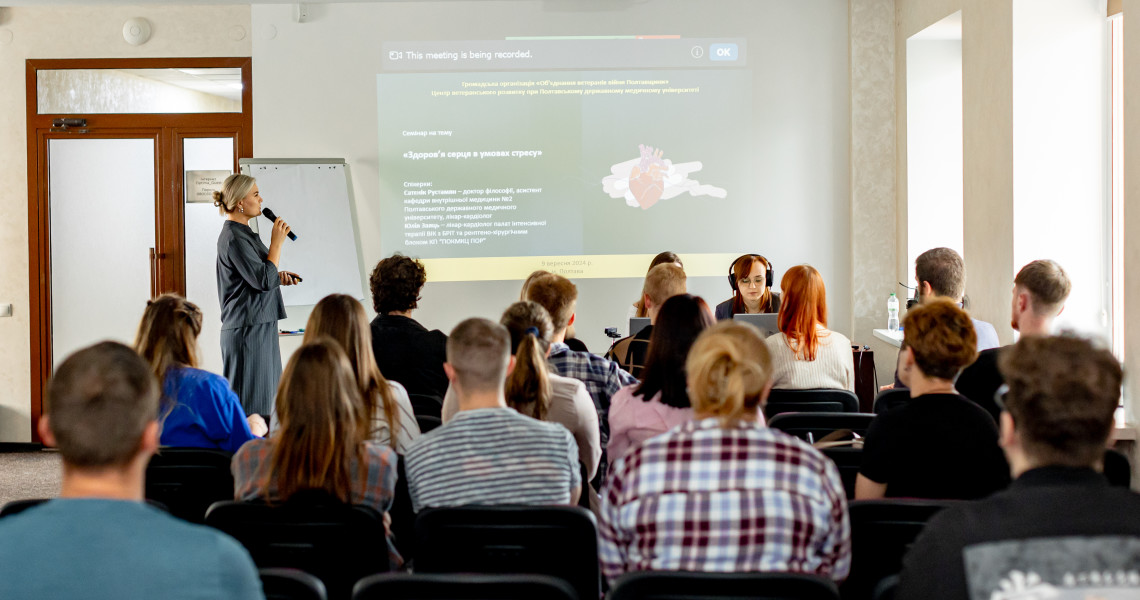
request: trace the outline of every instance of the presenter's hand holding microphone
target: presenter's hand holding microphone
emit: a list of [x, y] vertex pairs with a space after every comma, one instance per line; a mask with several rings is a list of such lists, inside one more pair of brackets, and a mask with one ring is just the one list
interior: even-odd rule
[[[269, 208], [263, 207], [261, 212], [263, 216], [273, 222], [271, 234], [270, 255], [270, 261], [275, 256], [279, 257], [282, 246], [286, 237], [292, 240], [297, 240], [296, 234], [292, 233], [290, 226], [282, 219], [278, 218]], [[287, 271], [279, 271], [279, 277], [281, 285], [287, 286], [296, 284], [301, 282], [302, 278], [295, 273]]]

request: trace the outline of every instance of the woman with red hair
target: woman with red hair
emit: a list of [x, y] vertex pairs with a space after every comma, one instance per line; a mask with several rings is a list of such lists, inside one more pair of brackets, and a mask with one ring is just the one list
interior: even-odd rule
[[850, 340], [843, 335], [827, 329], [826, 287], [819, 271], [809, 265], [799, 265], [787, 270], [781, 281], [783, 296], [777, 319], [780, 332], [768, 338], [766, 342], [773, 364], [773, 389], [846, 389], [854, 392], [854, 370]]

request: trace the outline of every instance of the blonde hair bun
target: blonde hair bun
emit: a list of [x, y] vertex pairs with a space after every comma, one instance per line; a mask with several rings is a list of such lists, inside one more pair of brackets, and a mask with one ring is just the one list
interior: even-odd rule
[[694, 411], [703, 416], [718, 416], [728, 421], [744, 419], [760, 405], [762, 395], [771, 377], [771, 363], [767, 348], [754, 327], [731, 321], [722, 321], [701, 334], [693, 345], [686, 362], [686, 368], [690, 398]]

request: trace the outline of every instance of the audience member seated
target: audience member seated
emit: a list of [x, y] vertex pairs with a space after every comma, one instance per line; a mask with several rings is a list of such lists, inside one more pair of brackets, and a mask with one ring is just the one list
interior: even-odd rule
[[[966, 274], [964, 261], [956, 251], [949, 248], [941, 247], [925, 251], [917, 257], [915, 262], [916, 296], [920, 304], [930, 299], [941, 297], [950, 299], [962, 308], [965, 294]], [[992, 324], [976, 319], [971, 319], [974, 327], [978, 352], [1000, 346], [996, 330]], [[884, 386], [884, 389], [906, 387], [896, 371], [895, 381], [893, 385]]]
[[43, 442], [58, 449], [63, 463], [61, 497], [0, 520], [0, 598], [111, 600], [143, 598], [186, 599], [204, 598], [252, 600], [263, 598], [258, 572], [247, 552], [237, 542], [218, 531], [184, 522], [144, 503], [144, 477], [146, 465], [159, 446], [159, 394], [155, 380], [146, 363], [131, 349], [115, 342], [106, 342], [75, 352], [60, 365], [50, 383], [46, 411], [37, 424]]
[[162, 422], [160, 443], [165, 446], [180, 447], [215, 448], [234, 453], [245, 443], [267, 433], [267, 425], [260, 415], [246, 416], [239, 400], [224, 377], [197, 368], [198, 362], [197, 338], [202, 328], [202, 313], [196, 305], [175, 294], [165, 294], [148, 302], [135, 340], [135, 349], [149, 365], [157, 381], [163, 383], [160, 414]]
[[734, 314], [778, 313], [781, 303], [780, 294], [772, 291], [771, 286], [774, 280], [771, 264], [764, 256], [749, 253], [738, 258], [730, 265], [729, 281], [733, 294], [731, 298], [717, 305], [715, 309], [715, 317], [718, 321], [732, 319]]
[[[661, 264], [673, 264], [683, 270], [684, 266], [678, 255], [670, 251], [665, 251], [655, 256], [652, 260], [647, 271], [647, 275], [655, 267]], [[633, 303], [628, 312], [627, 316], [627, 320], [634, 318], [649, 318], [649, 313], [644, 301], [644, 290], [643, 296]]]
[[446, 335], [438, 330], [429, 331], [410, 316], [416, 307], [422, 288], [426, 282], [426, 272], [421, 262], [397, 253], [391, 257], [381, 260], [371, 273], [370, 284], [376, 318], [371, 323], [373, 349], [378, 367], [392, 380], [400, 382], [409, 394], [427, 395], [442, 399], [447, 387], [447, 379], [443, 372], [442, 364], [446, 359], [445, 353]]
[[607, 455], [615, 460], [640, 443], [691, 419], [693, 414], [687, 390], [685, 360], [693, 343], [701, 332], [714, 324], [714, 316], [702, 298], [683, 293], [666, 300], [659, 310], [641, 383], [624, 387], [613, 397], [609, 413], [610, 433]]
[[[360, 416], [365, 438], [382, 445], [387, 445], [402, 455], [420, 432], [408, 394], [401, 384], [386, 379], [377, 366], [371, 347], [371, 332], [363, 306], [350, 295], [334, 294], [325, 297], [315, 306], [307, 322], [304, 341], [311, 342], [324, 335], [337, 342], [346, 353], [362, 396], [364, 412]], [[391, 434], [393, 422], [397, 433], [394, 438]]]
[[539, 421], [507, 407], [504, 388], [506, 376], [514, 361], [510, 355], [511, 337], [505, 327], [487, 320], [474, 318], [463, 321], [452, 331], [448, 340], [445, 369], [458, 401], [458, 412], [449, 422], [417, 439], [406, 455], [406, 470], [409, 489], [415, 513], [425, 508], [501, 504], [548, 505], [577, 503], [582, 485], [577, 444], [569, 431], [560, 424]]
[[545, 276], [553, 274], [548, 271], [539, 269], [541, 270], [536, 270], [531, 273], [524, 282], [520, 290], [519, 302], [527, 301], [528, 291], [532, 283], [539, 278]]
[[[585, 384], [598, 412], [601, 443], [604, 449], [609, 440], [608, 421], [608, 412], [613, 395], [624, 386], [637, 383], [637, 379], [622, 369], [614, 362], [587, 352], [572, 351], [564, 342], [565, 332], [575, 319], [575, 307], [578, 295], [577, 287], [567, 279], [558, 275], [550, 274], [536, 279], [528, 289], [528, 299], [541, 305], [551, 316], [554, 332], [551, 337], [551, 347], [548, 357], [548, 363], [556, 374], [580, 380]], [[603, 474], [605, 462], [603, 458]]]
[[[545, 361], [551, 345], [549, 341], [553, 328], [549, 315], [537, 302], [515, 302], [503, 314], [500, 322], [508, 331], [511, 337], [511, 347], [515, 362], [506, 379], [505, 396], [507, 406], [524, 415], [540, 420], [561, 424], [571, 432], [578, 447], [579, 458], [592, 478], [598, 467], [602, 453], [597, 412], [583, 382], [551, 373]], [[446, 424], [455, 416], [459, 408], [455, 387], [449, 387], [443, 406], [443, 420]]]
[[[365, 407], [349, 361], [338, 343], [326, 336], [305, 343], [290, 357], [277, 392], [276, 413], [280, 425], [271, 438], [246, 443], [234, 457], [232, 468], [235, 477], [235, 500], [288, 501], [294, 494], [308, 490], [322, 490], [344, 502], [369, 506], [386, 515], [392, 503], [397, 474], [397, 456], [389, 447], [368, 441], [361, 423]], [[393, 568], [402, 562], [389, 539], [388, 548]]]
[[601, 570], [611, 582], [626, 572], [650, 570], [674, 570], [708, 572], [742, 572], [767, 571], [808, 573], [843, 580], [850, 567], [850, 529], [843, 486], [836, 466], [820, 452], [795, 437], [762, 426], [758, 417], [770, 387], [771, 366], [765, 344], [752, 327], [726, 320], [703, 332], [694, 344], [685, 366], [695, 419], [648, 440], [616, 460], [603, 493], [599, 531]]
[[622, 368], [637, 378], [641, 379], [648, 352], [649, 342], [660, 307], [669, 298], [686, 292], [686, 275], [682, 268], [670, 263], [654, 266], [647, 275], [644, 283], [642, 303], [650, 320], [650, 324], [638, 332], [617, 342], [611, 350], [608, 357], [617, 361]]
[[946, 509], [931, 520], [906, 557], [896, 597], [932, 600], [970, 598], [1140, 598], [1137, 557], [1140, 553], [1140, 495], [1123, 488], [1111, 487], [1098, 471], [1111, 435], [1122, 382], [1122, 368], [1110, 352], [1079, 338], [1029, 335], [1001, 355], [1000, 367], [1008, 386], [1001, 418], [1001, 443], [1016, 478], [1010, 488], [984, 500]]
[[904, 339], [898, 362], [898, 374], [910, 389], [911, 401], [874, 418], [865, 438], [862, 463], [856, 482], [856, 500], [898, 497], [938, 499], [978, 499], [1006, 487], [1009, 482], [1009, 469], [1000, 449], [996, 424], [984, 409], [956, 392], [953, 381], [963, 367], [971, 363], [976, 355], [976, 335], [969, 315], [949, 299], [934, 299], [910, 309], [904, 320]]
[[[1024, 266], [1015, 277], [1012, 303], [1011, 326], [1024, 338], [1028, 336], [1047, 336], [1053, 334], [1055, 318], [1063, 311], [1065, 302], [1071, 290], [1071, 283], [1065, 272], [1059, 264], [1051, 260], [1036, 260]], [[1001, 410], [993, 398], [1003, 381], [998, 365], [999, 357], [1009, 346], [982, 350], [974, 363], [964, 369], [956, 383], [957, 391], [985, 408], [998, 422]]]
[[781, 281], [781, 288], [784, 295], [777, 322], [781, 332], [770, 337], [765, 341], [773, 362], [773, 387], [777, 389], [845, 389], [853, 392], [855, 376], [850, 340], [842, 334], [827, 329], [826, 289], [820, 272], [809, 265], [800, 265], [787, 270]]

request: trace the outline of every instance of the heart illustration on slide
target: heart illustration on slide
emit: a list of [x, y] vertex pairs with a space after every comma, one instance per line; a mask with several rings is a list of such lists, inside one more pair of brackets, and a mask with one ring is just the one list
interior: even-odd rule
[[653, 163], [647, 171], [642, 172], [639, 166], [633, 166], [629, 179], [629, 188], [638, 204], [643, 210], [647, 210], [660, 200], [664, 190], [664, 184], [662, 171], [659, 165]]
[[693, 197], [706, 196], [723, 199], [728, 195], [725, 189], [706, 184], [702, 184], [688, 176], [702, 169], [704, 164], [699, 161], [676, 163], [663, 157], [663, 150], [641, 144], [639, 148], [640, 157], [620, 162], [611, 166], [611, 174], [602, 178], [603, 191], [611, 197], [623, 199], [628, 207], [647, 210], [664, 200], [669, 200], [683, 194]]

